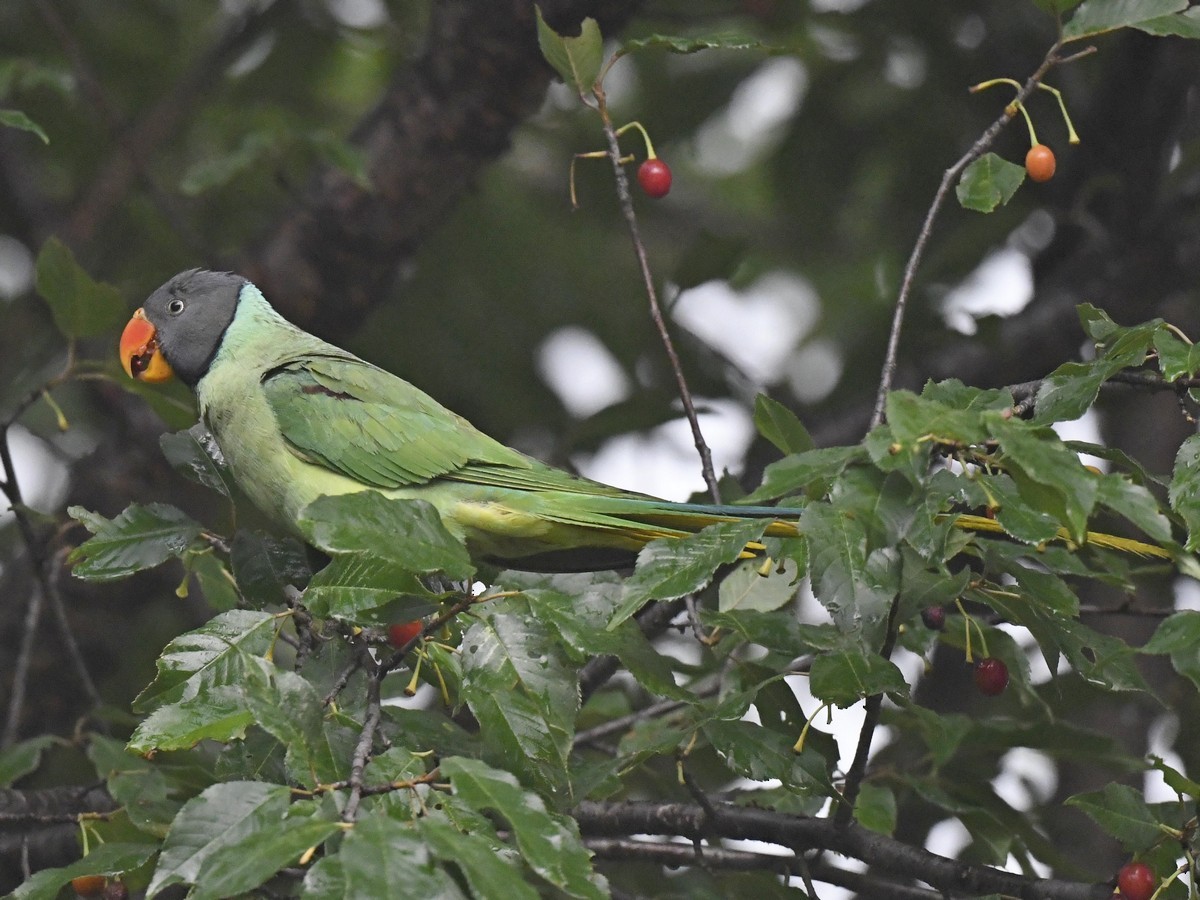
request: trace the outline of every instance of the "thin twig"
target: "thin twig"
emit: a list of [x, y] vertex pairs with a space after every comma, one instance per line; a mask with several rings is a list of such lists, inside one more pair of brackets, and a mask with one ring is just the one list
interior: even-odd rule
[[[350, 790], [346, 805], [342, 813], [342, 821], [349, 823], [354, 822], [363, 794], [364, 784], [363, 779], [366, 766], [370, 758], [376, 731], [381, 718], [380, 683], [385, 674], [380, 668], [372, 664], [367, 680], [366, 713], [359, 739], [354, 751], [348, 783]], [[364, 646], [363, 653], [370, 655]]]
[[644, 245], [641, 239], [627, 176], [621, 161], [622, 157], [616, 132], [607, 109], [604, 91], [598, 86], [593, 90], [608, 145], [609, 157], [613, 167], [619, 203], [630, 233], [650, 308], [651, 315], [673, 372], [683, 408], [691, 429], [694, 442], [701, 461], [702, 474], [714, 503], [720, 503], [720, 492], [712, 461], [712, 455], [702, 433], [692, 396], [677, 353], [662, 313]]
[[964, 155], [945, 171], [926, 215], [907, 263], [897, 298], [875, 405], [871, 421], [871, 428], [883, 422], [887, 394], [891, 390], [897, 366], [899, 344], [903, 321], [916, 272], [922, 259], [936, 219], [953, 185], [965, 168], [991, 146], [1000, 132], [1016, 114], [1018, 106], [1034, 91], [1050, 69], [1063, 62], [1077, 58], [1081, 54], [1076, 54], [1065, 60], [1057, 56], [1062, 41], [1056, 41], [1050, 48], [1039, 66], [1027, 80], [999, 117], [987, 128]]

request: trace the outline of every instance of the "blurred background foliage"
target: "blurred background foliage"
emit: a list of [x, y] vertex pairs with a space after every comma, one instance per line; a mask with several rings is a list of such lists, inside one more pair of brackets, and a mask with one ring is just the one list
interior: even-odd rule
[[[294, 321], [409, 379], [498, 438], [549, 459], [676, 497], [702, 486], [685, 440], [653, 429], [678, 413], [605, 161], [580, 161], [575, 178], [582, 209], [570, 210], [567, 175], [573, 154], [603, 147], [598, 118], [552, 78], [535, 51], [531, 4], [520, 0], [320, 0], [204, 3], [7, 0], [0, 6], [0, 108], [22, 110], [47, 134], [0, 127], [0, 413], [8, 423], [17, 404], [63, 365], [65, 348], [33, 288], [33, 260], [46, 238], [60, 236], [92, 276], [118, 286], [131, 309], [172, 273], [195, 266], [246, 271]], [[751, 398], [763, 389], [798, 413], [822, 444], [858, 441], [869, 417], [901, 272], [942, 174], [1009, 101], [1003, 88], [972, 96], [966, 88], [987, 78], [1030, 74], [1056, 36], [1055, 20], [1031, 3], [985, 0], [888, 3], [866, 0], [634, 0], [543, 5], [560, 29], [594, 14], [614, 41], [652, 34], [746, 33], [779, 52], [716, 50], [683, 57], [649, 49], [619, 62], [608, 83], [615, 118], [641, 121], [676, 175], [667, 199], [636, 198], [641, 225], [694, 391], [720, 412], [705, 420], [731, 449], [720, 459], [750, 487], [775, 450], [748, 437]], [[898, 387], [947, 376], [987, 387], [1045, 375], [1083, 345], [1073, 306], [1091, 301], [1125, 324], [1159, 315], [1197, 334], [1198, 167], [1196, 105], [1200, 55], [1183, 41], [1126, 32], [1096, 40], [1097, 52], [1053, 72], [1049, 82], [1062, 89], [1083, 142], [1070, 148], [1053, 98], [1038, 95], [1029, 103], [1041, 138], [1058, 152], [1058, 175], [1046, 185], [1026, 184], [1009, 204], [988, 217], [948, 205], [938, 221], [916, 287], [902, 347]], [[53, 392], [71, 426], [62, 432], [49, 405], [35, 401], [8, 430], [28, 502], [51, 517], [39, 525], [52, 536], [69, 502], [115, 516], [130, 501], [170, 500], [203, 520], [219, 508], [162, 464], [156, 435], [191, 423], [182, 389], [151, 409], [119, 382], [73, 382]], [[167, 639], [208, 616], [200, 595], [173, 600], [178, 570], [107, 590], [63, 580], [71, 625], [102, 696], [117, 711], [151, 678], [154, 659]], [[35, 691], [10, 737], [71, 732], [89, 706], [57, 646], [58, 633], [44, 615], [33, 665]], [[1186, 425], [1167, 396], [1109, 402], [1093, 427], [1165, 472]], [[0, 520], [0, 697], [10, 684], [30, 583], [27, 555], [10, 515]], [[947, 298], [978, 300], [988, 287], [1010, 315], [958, 315], [973, 335], [947, 326]], [[625, 469], [596, 466], [614, 437], [640, 435]], [[560, 381], [606, 388], [609, 406], [566, 402]], [[363, 186], [397, 222], [397, 234], [376, 241], [386, 220], [358, 215]], [[1021, 162], [1029, 137], [1018, 119], [994, 149]], [[115, 333], [79, 346], [115, 373]], [[35, 781], [70, 781], [72, 753], [64, 749]], [[1125, 728], [1136, 748], [1154, 715], [1139, 705]], [[295, 256], [304, 260], [309, 293], [289, 289]], [[682, 475], [660, 476], [660, 454], [683, 461]], [[507, 53], [528, 62], [521, 72], [494, 66]], [[571, 328], [565, 355], [546, 351]], [[322, 231], [339, 214], [346, 220], [334, 237]]]

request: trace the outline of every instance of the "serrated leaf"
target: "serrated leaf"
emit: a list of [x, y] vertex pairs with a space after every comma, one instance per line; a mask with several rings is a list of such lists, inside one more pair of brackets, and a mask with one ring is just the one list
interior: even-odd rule
[[443, 572], [451, 578], [468, 579], [475, 571], [463, 543], [447, 531], [434, 507], [423, 501], [387, 498], [375, 491], [363, 491], [351, 494], [321, 497], [301, 510], [298, 524], [304, 534], [316, 546], [329, 553], [366, 553], [397, 564], [410, 572], [423, 573]]
[[851, 512], [822, 502], [807, 506], [801, 520], [801, 530], [809, 546], [810, 570], [814, 593], [833, 618], [835, 624], [844, 634], [856, 636], [867, 646], [873, 646], [880, 637], [892, 600], [899, 588], [899, 556], [892, 548], [868, 549], [865, 524]]
[[1027, 423], [994, 414], [987, 414], [990, 436], [998, 442], [1003, 452], [1004, 466], [1016, 485], [1022, 500], [1032, 508], [1053, 516], [1065, 527], [1076, 542], [1084, 542], [1088, 520], [1095, 506], [1099, 490], [1099, 476], [1085, 468], [1076, 454], [1069, 450], [1053, 430], [1045, 426], [1032, 426]]
[[169, 464], [187, 478], [228, 498], [232, 497], [232, 483], [225, 466], [224, 458], [213, 436], [201, 422], [184, 431], [163, 434], [160, 438], [160, 446]]
[[1188, 529], [1188, 536], [1185, 549], [1193, 553], [1200, 545], [1200, 435], [1190, 435], [1181, 445], [1176, 455], [1174, 469], [1169, 491], [1169, 500], [1172, 508], [1182, 516]]
[[528, 573], [506, 572], [497, 579], [506, 588], [519, 588], [538, 618], [557, 632], [557, 637], [579, 663], [600, 655], [615, 655], [643, 687], [660, 696], [680, 698], [691, 697], [690, 692], [676, 684], [670, 660], [655, 649], [635, 623], [627, 621], [611, 631], [606, 625], [621, 599], [622, 579], [612, 573], [603, 572], [545, 576]]
[[233, 572], [240, 591], [250, 605], [260, 608], [280, 604], [284, 601], [284, 590], [288, 587], [303, 588], [312, 576], [305, 546], [300, 541], [289, 537], [283, 538], [239, 528], [233, 539], [230, 553]]
[[8, 127], [33, 133], [45, 144], [49, 144], [49, 137], [42, 127], [22, 111], [14, 109], [0, 109], [0, 126]]
[[789, 738], [777, 732], [745, 720], [726, 721], [715, 720], [704, 723], [703, 730], [732, 772], [755, 781], [780, 780], [784, 785], [801, 794], [814, 793], [831, 797], [837, 793], [830, 777], [831, 763], [808, 743], [798, 754], [793, 746], [799, 733]]
[[127, 577], [135, 572], [154, 567], [172, 558], [181, 556], [191, 548], [204, 529], [176, 507], [154, 503], [147, 505], [132, 504], [118, 516], [111, 520], [78, 506], [69, 507], [68, 514], [88, 529], [94, 536], [73, 550], [68, 558], [75, 576], [88, 581], [111, 581]]
[[[408, 621], [424, 617], [436, 608], [433, 596], [415, 573], [394, 562], [364, 553], [337, 554], [326, 567], [314, 575], [304, 593], [304, 603], [313, 615], [322, 618], [332, 617], [359, 623], [380, 619], [374, 613], [387, 609], [389, 621], [408, 615]], [[403, 612], [396, 605], [402, 600]]]
[[110, 841], [98, 845], [85, 857], [65, 867], [41, 870], [23, 882], [16, 890], [6, 896], [6, 900], [57, 900], [63, 887], [76, 877], [99, 874], [113, 876], [137, 869], [144, 865], [158, 849], [158, 843], [145, 843]]
[[753, 417], [754, 423], [759, 433], [785, 454], [805, 452], [814, 448], [813, 439], [797, 416], [784, 405], [764, 394], [756, 395]]
[[[347, 835], [337, 855], [320, 860], [306, 878], [304, 896], [381, 898], [395, 896], [465, 900], [465, 895], [450, 875], [436, 864], [428, 847], [412, 824], [376, 814], [362, 817]], [[328, 887], [317, 888], [319, 882], [329, 882]]]
[[248, 708], [257, 724], [274, 737], [286, 748], [286, 762], [290, 781], [312, 787], [345, 779], [349, 774], [349, 755], [330, 745], [325, 726], [324, 706], [316, 690], [305, 678], [293, 672], [281, 670], [275, 672], [269, 685], [249, 686], [245, 693]]
[[736, 560], [749, 542], [758, 540], [768, 524], [766, 520], [746, 520], [713, 524], [693, 535], [680, 539], [662, 539], [651, 541], [640, 552], [634, 574], [626, 581], [622, 601], [610, 620], [608, 628], [614, 628], [651, 600], [670, 600], [698, 591], [708, 584], [718, 568]]
[[567, 84], [581, 94], [590, 92], [599, 74], [603, 56], [603, 41], [597, 21], [589, 17], [582, 20], [580, 36], [574, 37], [565, 37], [556, 33], [544, 20], [540, 7], [536, 7], [538, 41], [542, 54]]
[[1177, 672], [1190, 680], [1196, 687], [1200, 688], [1200, 611], [1184, 610], [1175, 613], [1163, 620], [1150, 638], [1139, 651], [1145, 654], [1167, 654]]
[[434, 854], [444, 862], [458, 867], [463, 873], [474, 897], [483, 900], [537, 900], [539, 893], [522, 878], [520, 869], [506, 855], [502, 844], [476, 832], [465, 833], [444, 819], [426, 816], [418, 820], [420, 834]]
[[988, 214], [1009, 201], [1026, 177], [1025, 169], [989, 152], [975, 160], [964, 169], [956, 188], [956, 196], [963, 207]]
[[1109, 783], [1101, 790], [1075, 795], [1065, 802], [1081, 810], [1091, 818], [1106, 832], [1121, 842], [1127, 850], [1134, 852], [1142, 850], [1154, 843], [1162, 835], [1156, 819], [1140, 794], [1129, 787], [1118, 783]]
[[789, 456], [768, 465], [765, 470], [762, 484], [742, 500], [748, 503], [759, 503], [802, 492], [811, 486], [838, 478], [849, 466], [867, 459], [867, 454], [862, 446], [845, 446], [841, 447], [821, 448]]
[[523, 789], [510, 773], [494, 769], [476, 760], [454, 757], [442, 760], [441, 771], [450, 781], [455, 794], [477, 809], [491, 809], [507, 820], [522, 858], [538, 875], [571, 897], [600, 899], [607, 896], [603, 880], [592, 871], [590, 855], [581, 843], [575, 823], [570, 818], [549, 812], [539, 796]]
[[56, 237], [51, 237], [43, 245], [38, 255], [35, 268], [37, 292], [50, 307], [56, 326], [67, 337], [76, 338], [96, 336], [117, 329], [126, 313], [125, 303], [116, 287], [95, 281], [75, 260], [69, 248]]
[[819, 655], [813, 662], [810, 672], [809, 689], [817, 699], [844, 708], [873, 695], [886, 693], [907, 696], [909, 688], [902, 674], [893, 662], [877, 655], [845, 651], [836, 653]]
[[295, 863], [301, 854], [339, 829], [337, 823], [294, 814], [289, 787], [250, 781], [216, 783], [185, 804], [172, 825], [146, 894], [150, 898], [173, 883], [197, 885], [190, 898], [219, 898], [239, 895], [266, 882], [282, 867]]
[[10, 787], [17, 780], [35, 771], [40, 764], [42, 755], [45, 750], [59, 742], [59, 738], [50, 734], [44, 734], [21, 741], [0, 750], [0, 788]]
[[1178, 36], [1191, 39], [1200, 38], [1200, 9], [1192, 7], [1179, 13], [1137, 22], [1132, 27], [1155, 36]]
[[1136, 27], [1141, 23], [1179, 12], [1187, 8], [1187, 0], [1084, 0], [1069, 21], [1064, 25], [1062, 38], [1064, 43], [1082, 39], [1126, 27]]
[[185, 752], [174, 754], [168, 759], [147, 760], [129, 753], [124, 742], [93, 733], [88, 743], [87, 754], [98, 775], [103, 778], [113, 799], [120, 804], [134, 827], [159, 839], [164, 838], [183, 803], [213, 783], [214, 777], [208, 766], [211, 761], [205, 756], [194, 757]]
[[575, 672], [564, 661], [553, 637], [525, 608], [509, 612], [494, 607], [485, 619], [468, 628], [461, 641], [462, 696], [480, 722], [489, 758], [526, 778], [544, 792], [564, 797], [569, 787], [567, 779], [568, 760], [574, 735], [574, 724], [580, 702]]
[[744, 560], [722, 580], [719, 589], [719, 611], [726, 612], [741, 609], [768, 612], [784, 606], [794, 598], [799, 586], [800, 569], [795, 560], [786, 558], [778, 561], [767, 559], [752, 559]]
[[215, 617], [199, 628], [175, 638], [164, 649], [157, 662], [157, 678], [133, 700], [133, 710], [142, 712], [195, 695], [202, 679], [209, 685], [236, 684], [240, 676], [238, 653], [260, 657], [267, 653], [273, 640], [276, 617], [268, 613], [246, 610], [231, 610]]

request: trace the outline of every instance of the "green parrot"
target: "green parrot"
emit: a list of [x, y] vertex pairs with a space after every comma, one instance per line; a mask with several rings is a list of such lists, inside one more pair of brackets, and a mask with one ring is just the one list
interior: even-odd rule
[[[630, 566], [641, 548], [654, 539], [683, 537], [717, 522], [764, 518], [767, 536], [796, 536], [800, 510], [765, 506], [722, 506], [671, 502], [578, 477], [535, 460], [492, 439], [406, 381], [292, 325], [277, 313], [254, 284], [236, 274], [193, 269], [176, 275], [150, 295], [129, 321], [120, 339], [120, 358], [129, 376], [154, 383], [177, 376], [195, 391], [203, 420], [214, 435], [235, 481], [252, 502], [277, 523], [297, 534], [300, 511], [319, 497], [374, 489], [387, 497], [427, 500], [476, 559], [515, 568], [548, 571], [579, 571]], [[1089, 531], [1088, 542], [1150, 556], [1170, 557], [1162, 547]], [[998, 523], [980, 516], [958, 515], [955, 525], [976, 531], [1004, 533]]]
[[120, 341], [121, 360], [129, 376], [153, 383], [177, 376], [195, 391], [203, 420], [214, 436], [237, 484], [253, 503], [276, 522], [295, 533], [300, 512], [318, 497], [373, 489], [388, 497], [422, 499], [436, 508], [444, 524], [478, 559], [515, 568], [561, 571], [624, 567], [652, 539], [684, 536], [716, 522], [756, 517], [768, 519], [767, 535], [796, 535], [796, 526], [779, 518], [800, 513], [771, 507], [702, 505], [670, 502], [582, 478], [540, 462], [494, 440], [408, 382], [290, 324], [268, 302], [254, 284], [235, 274], [193, 269], [180, 273], [155, 290], [126, 326]]

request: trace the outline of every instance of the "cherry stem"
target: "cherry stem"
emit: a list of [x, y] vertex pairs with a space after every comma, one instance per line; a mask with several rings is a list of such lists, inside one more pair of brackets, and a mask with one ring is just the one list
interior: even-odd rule
[[1018, 109], [1025, 119], [1029, 132], [1031, 147], [1039, 145], [1039, 142], [1032, 120], [1024, 104], [1019, 101], [1014, 101], [1012, 105]]
[[645, 128], [637, 121], [632, 121], [614, 130], [614, 134], [619, 138], [631, 129], [637, 129], [642, 135], [645, 145], [647, 153], [647, 159], [656, 159], [657, 156], [650, 138]]
[[1065, 103], [1060, 90], [1043, 83], [1037, 86], [1041, 89], [1049, 92], [1054, 96], [1057, 101], [1065, 123], [1068, 129], [1068, 143], [1072, 145], [1076, 145], [1080, 143], [1080, 139], [1075, 129], [1066, 107]]

